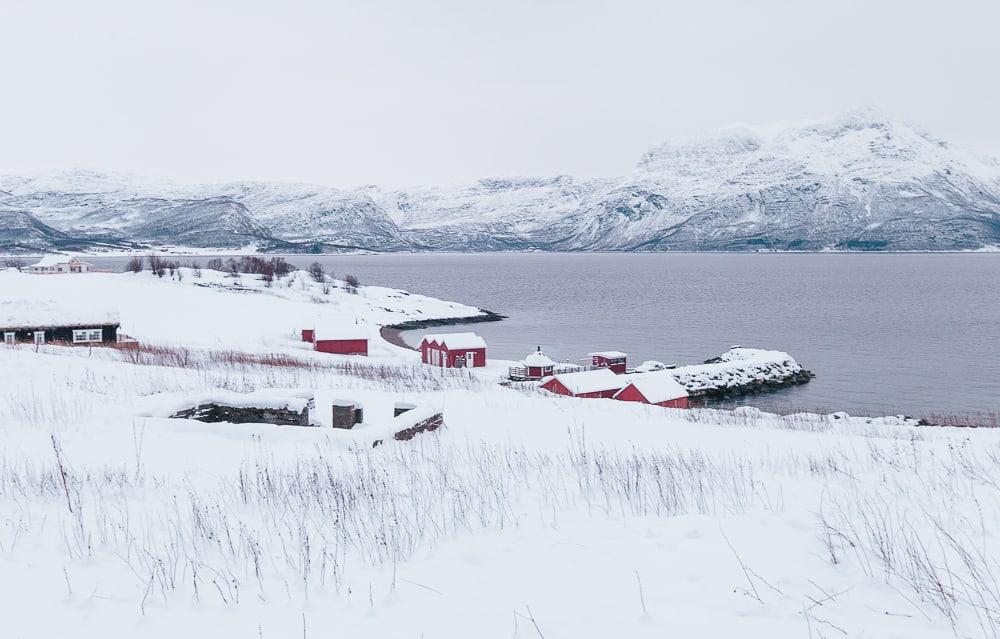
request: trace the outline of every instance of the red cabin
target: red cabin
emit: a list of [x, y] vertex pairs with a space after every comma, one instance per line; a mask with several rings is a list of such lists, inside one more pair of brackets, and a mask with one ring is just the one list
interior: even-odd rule
[[554, 371], [555, 362], [544, 354], [539, 346], [536, 351], [529, 354], [523, 361], [524, 368], [526, 372], [525, 377], [530, 380], [539, 380], [552, 375]]
[[314, 342], [314, 329], [303, 329], [301, 332], [302, 340], [303, 342], [312, 343]]
[[619, 351], [603, 351], [589, 354], [593, 366], [598, 367], [607, 368], [616, 374], [624, 374], [626, 371], [626, 366], [627, 354]]
[[[314, 350], [318, 352], [346, 355], [368, 355], [368, 331], [363, 327], [355, 326], [347, 327], [332, 327], [328, 329], [317, 329], [312, 332]], [[305, 338], [305, 331], [303, 331], [303, 338]]]
[[601, 368], [594, 370], [556, 375], [543, 382], [541, 387], [553, 393], [563, 395], [582, 398], [612, 398], [624, 387], [625, 381], [606, 368]]
[[465, 368], [484, 367], [486, 363], [486, 343], [482, 338], [474, 333], [459, 333], [428, 335], [424, 337], [420, 345], [422, 363], [445, 368]]
[[672, 408], [688, 408], [688, 392], [668, 371], [656, 371], [658, 372], [631, 375], [627, 385], [614, 395], [614, 399], [625, 401], [630, 401]]

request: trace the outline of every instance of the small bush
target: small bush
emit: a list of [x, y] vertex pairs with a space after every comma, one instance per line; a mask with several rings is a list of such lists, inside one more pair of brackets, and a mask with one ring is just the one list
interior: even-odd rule
[[144, 259], [140, 256], [132, 256], [128, 262], [126, 268], [127, 271], [135, 273], [138, 273], [142, 271], [144, 266]]
[[317, 262], [313, 262], [309, 267], [308, 271], [313, 280], [320, 283], [324, 282], [326, 278], [325, 270], [321, 264]]

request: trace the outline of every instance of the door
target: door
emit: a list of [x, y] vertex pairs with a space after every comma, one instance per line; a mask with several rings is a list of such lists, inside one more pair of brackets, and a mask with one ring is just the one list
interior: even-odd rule
[[34, 331], [34, 343], [37, 345], [45, 345], [45, 331]]
[[471, 368], [475, 366], [475, 352], [471, 351], [466, 353], [466, 366]]
[[7, 345], [13, 345], [15, 342], [15, 332], [4, 332], [4, 343]]

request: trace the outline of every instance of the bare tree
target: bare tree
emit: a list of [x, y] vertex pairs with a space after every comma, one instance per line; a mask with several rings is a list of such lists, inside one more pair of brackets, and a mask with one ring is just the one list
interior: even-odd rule
[[143, 258], [140, 256], [132, 256], [128, 262], [125, 270], [135, 273], [139, 273], [143, 270], [144, 262]]
[[222, 258], [212, 258], [208, 260], [206, 267], [207, 269], [217, 271], [223, 271], [225, 267]]
[[318, 262], [313, 262], [309, 267], [308, 271], [314, 281], [319, 282], [324, 282], [326, 276], [325, 271], [322, 265]]
[[160, 272], [164, 270], [164, 266], [163, 259], [159, 256], [152, 252], [147, 258], [147, 262], [149, 265], [151, 272], [160, 276], [161, 278]]
[[346, 290], [352, 294], [357, 294], [360, 284], [359, 280], [356, 276], [348, 274], [345, 277]]

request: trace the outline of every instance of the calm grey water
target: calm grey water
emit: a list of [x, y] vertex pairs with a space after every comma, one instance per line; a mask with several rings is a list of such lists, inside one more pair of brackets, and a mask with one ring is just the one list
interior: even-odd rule
[[[422, 254], [355, 256], [294, 256], [287, 259], [302, 267], [317, 259], [334, 275], [355, 274], [365, 283], [389, 286], [478, 306], [509, 316], [508, 320], [473, 327], [488, 340], [490, 356], [518, 360], [539, 344], [556, 359], [576, 359], [595, 349], [626, 350], [633, 364], [648, 359], [680, 364], [698, 362], [721, 353], [733, 344], [785, 350], [818, 376], [810, 384], [744, 400], [748, 404], [775, 409], [844, 410], [856, 414], [992, 413], [1000, 410], [1000, 254], [512, 254]], [[93, 259], [99, 265], [123, 267], [125, 258]]]

